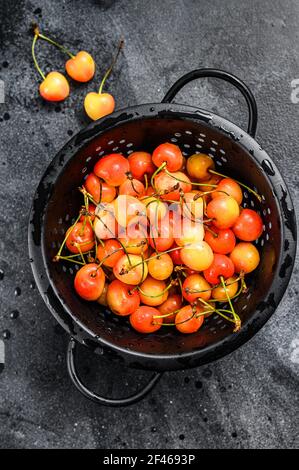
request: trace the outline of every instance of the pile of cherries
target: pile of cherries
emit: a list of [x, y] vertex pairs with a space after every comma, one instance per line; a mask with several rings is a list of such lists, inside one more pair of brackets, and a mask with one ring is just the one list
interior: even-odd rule
[[110, 154], [98, 160], [92, 173], [85, 178], [81, 191], [84, 201], [76, 220], [67, 232], [54, 261], [66, 260], [81, 266], [75, 275], [74, 286], [79, 296], [88, 301], [95, 301], [108, 307], [117, 316], [128, 316], [131, 326], [140, 333], [152, 333], [164, 326], [174, 326], [182, 333], [195, 333], [202, 325], [205, 317], [215, 313], [233, 323], [235, 332], [241, 328], [241, 320], [231, 300], [246, 291], [245, 275], [256, 269], [260, 260], [259, 252], [252, 242], [259, 238], [263, 231], [263, 221], [256, 211], [242, 207], [242, 186], [259, 198], [257, 193], [243, 184], [216, 171], [213, 159], [202, 153], [192, 155], [186, 160], [178, 146], [171, 143], [163, 143], [156, 148], [152, 154], [140, 151], [131, 153], [128, 158], [118, 153]]

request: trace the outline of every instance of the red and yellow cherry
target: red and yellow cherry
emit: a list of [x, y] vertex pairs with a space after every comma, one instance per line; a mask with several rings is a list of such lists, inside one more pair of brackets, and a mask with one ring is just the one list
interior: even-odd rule
[[119, 240], [126, 251], [126, 252], [130, 254], [134, 254], [138, 255], [143, 253], [143, 257], [146, 258], [146, 257], [145, 253], [148, 247], [147, 238], [144, 236], [142, 231], [140, 231], [140, 234], [134, 238], [130, 238], [129, 236], [122, 234], [121, 235], [118, 239]]
[[76, 274], [74, 282], [74, 286], [77, 293], [81, 297], [85, 300], [92, 301], [96, 301], [101, 295], [103, 291], [105, 283], [105, 275], [102, 269], [96, 263], [90, 263], [83, 266]]
[[95, 212], [94, 229], [97, 238], [103, 240], [111, 238], [115, 238], [117, 231], [117, 222], [114, 215], [114, 207], [112, 203], [103, 203], [98, 205]]
[[119, 188], [119, 194], [122, 195], [129, 195], [135, 197], [142, 197], [145, 193], [145, 188], [142, 182], [134, 178], [130, 179], [128, 179], [121, 184]]
[[[182, 202], [182, 208], [181, 206], [182, 215], [192, 220], [197, 222], [202, 221], [203, 217], [203, 198], [197, 196], [200, 194], [200, 191], [185, 193], [184, 198]], [[194, 201], [194, 197], [197, 197], [196, 199]]]
[[66, 246], [68, 250], [72, 253], [77, 254], [81, 252], [84, 253], [90, 251], [95, 245], [93, 229], [89, 222], [78, 222], [73, 226], [68, 229], [66, 233]]
[[57, 102], [65, 100], [69, 96], [70, 88], [67, 79], [61, 73], [56, 71], [52, 71], [46, 76], [41, 84], [40, 83], [39, 90], [40, 94], [45, 100], [50, 101]]
[[[171, 252], [170, 250], [169, 254], [172, 260], [174, 265], [179, 265], [183, 264], [182, 259], [181, 261], [180, 250], [181, 252], [180, 246], [179, 248], [175, 242], [171, 247]], [[177, 249], [173, 249], [176, 248], [177, 246]]]
[[118, 280], [113, 280], [110, 284], [108, 288], [107, 295], [107, 301], [108, 305], [112, 312], [120, 316], [124, 316], [132, 314], [139, 307], [140, 303], [140, 299], [137, 289], [134, 290], [134, 286], [126, 284]]
[[89, 118], [95, 121], [104, 117], [110, 114], [114, 111], [115, 107], [115, 101], [113, 96], [109, 93], [105, 93], [89, 92], [85, 97], [84, 101], [84, 105], [85, 111]]
[[89, 194], [91, 195], [93, 199], [96, 203], [103, 202], [111, 202], [115, 199], [116, 195], [116, 190], [114, 186], [110, 186], [106, 183], [102, 181], [93, 173], [90, 173], [87, 177], [84, 183], [84, 186]]
[[201, 153], [202, 154], [194, 154], [187, 159], [187, 172], [190, 177], [195, 179], [199, 181], [203, 181], [207, 180], [211, 177], [211, 173], [209, 173], [209, 169], [214, 169], [215, 167], [213, 159], [209, 156]]
[[160, 200], [160, 199], [150, 196], [148, 197], [142, 199], [142, 200], [146, 207], [146, 214], [151, 224], [153, 224], [159, 221], [165, 217], [168, 211], [168, 209], [167, 204]]
[[230, 196], [219, 196], [208, 203], [207, 208], [207, 217], [213, 219], [213, 223], [217, 228], [222, 229], [226, 229], [232, 227], [236, 221], [238, 217], [240, 212], [238, 204], [234, 198]]
[[208, 268], [212, 264], [214, 256], [212, 250], [208, 244], [204, 241], [195, 244], [187, 245], [182, 248], [180, 254], [183, 264], [184, 264], [191, 269], [197, 271], [202, 271]]
[[236, 243], [236, 239], [234, 233], [231, 229], [219, 229], [213, 226], [212, 227], [212, 231], [215, 233], [209, 232], [211, 231], [206, 230], [204, 239], [210, 246], [215, 253], [222, 254], [229, 254], [234, 248]]
[[130, 317], [130, 323], [133, 328], [140, 333], [152, 333], [160, 329], [163, 322], [161, 318], [157, 318], [160, 314], [159, 310], [153, 307], [147, 306], [140, 306]]
[[200, 298], [206, 301], [210, 300], [211, 294], [211, 287], [204, 277], [197, 273], [191, 275], [186, 278], [183, 284], [182, 292], [185, 299], [190, 303], [196, 302], [196, 299]]
[[141, 303], [151, 306], [156, 306], [160, 305], [165, 302], [168, 296], [168, 291], [164, 289], [166, 289], [166, 285], [164, 281], [155, 279], [149, 276], [140, 284], [139, 294]]
[[103, 290], [99, 298], [96, 300], [99, 304], [107, 307], [108, 306], [107, 301], [107, 297], [108, 285], [110, 285], [106, 282], [104, 286]]
[[84, 83], [90, 81], [93, 77], [95, 73], [95, 63], [92, 57], [87, 51], [81, 51], [76, 54], [77, 55], [72, 57], [67, 61], [65, 65], [66, 71], [71, 78], [79, 82], [83, 82]]
[[82, 214], [79, 220], [80, 222], [84, 222], [85, 218], [87, 220], [90, 218], [91, 221], [93, 221], [95, 217], [96, 206], [94, 204], [90, 203], [88, 205], [88, 211], [86, 211], [86, 207], [84, 205], [83, 207], [83, 211], [89, 213], [84, 214], [84, 213]]
[[160, 315], [165, 315], [163, 318], [163, 323], [174, 323], [177, 311], [181, 308], [182, 304], [182, 300], [181, 295], [175, 294], [173, 294], [168, 296], [167, 300], [157, 307], [160, 313]]
[[211, 193], [211, 195], [212, 199], [216, 198], [220, 196], [227, 195], [232, 197], [236, 200], [239, 205], [242, 203], [243, 195], [240, 185], [234, 180], [230, 178], [225, 178], [221, 180], [217, 186], [216, 190]]
[[121, 245], [118, 240], [114, 239], [108, 239], [103, 242], [103, 245], [98, 244], [97, 251], [97, 257], [100, 262], [102, 262], [103, 265], [108, 267], [113, 268], [114, 266], [117, 262], [124, 254], [124, 250], [123, 250]]
[[215, 287], [212, 291], [212, 298], [218, 301], [222, 302], [226, 302], [227, 300], [227, 296], [231, 297], [232, 299], [237, 292], [238, 290], [238, 285], [237, 276], [233, 276], [226, 279], [225, 283], [226, 287], [226, 293], [225, 290], [222, 286]]
[[115, 154], [110, 154], [103, 157], [98, 160], [94, 167], [94, 171], [95, 175], [104, 180], [107, 184], [115, 187], [119, 186], [126, 181], [130, 170], [129, 162], [124, 156], [118, 153], [113, 153]]
[[199, 315], [205, 310], [200, 306], [194, 307], [192, 308], [189, 304], [179, 310], [176, 316], [175, 321], [177, 330], [183, 333], [189, 334], [190, 333], [194, 333], [199, 330], [202, 325], [204, 321], [204, 315]]
[[[175, 201], [180, 199], [180, 191], [187, 193], [192, 190], [192, 185], [190, 180], [186, 174], [179, 171], [167, 174], [165, 171], [161, 171], [155, 176], [154, 181], [154, 185], [156, 189], [161, 195], [162, 199], [171, 200]], [[167, 194], [162, 194], [165, 192]]]
[[130, 166], [130, 170], [133, 178], [140, 180], [144, 179], [144, 175], [150, 176], [155, 172], [155, 167], [152, 161], [151, 155], [150, 153], [139, 151], [141, 152], [134, 152], [129, 155], [128, 159]]
[[145, 194], [147, 196], [151, 196], [155, 194], [156, 193], [155, 189], [151, 186], [150, 186], [146, 189]]
[[120, 226], [127, 227], [130, 222], [134, 219], [139, 216], [142, 218], [146, 212], [146, 207], [144, 203], [138, 199], [132, 196], [128, 195], [119, 195], [114, 201], [113, 206], [114, 204], [114, 209], [115, 217]]
[[204, 235], [204, 229], [202, 223], [195, 223], [186, 218], [183, 218], [181, 226], [177, 227], [181, 233], [175, 237], [175, 241], [178, 246], [183, 246], [197, 243], [203, 241]]
[[141, 256], [132, 254], [125, 254], [118, 261], [113, 268], [113, 272], [116, 278], [123, 282], [127, 284], [136, 285], [140, 284], [147, 277], [148, 273], [148, 268], [146, 263]]
[[211, 284], [219, 284], [221, 281], [221, 276], [225, 279], [232, 277], [235, 271], [234, 263], [232, 261], [228, 256], [220, 254], [214, 254], [214, 258], [212, 263], [203, 273], [206, 280]]
[[160, 167], [163, 163], [167, 163], [166, 164], [167, 169], [171, 172], [175, 172], [181, 169], [183, 162], [183, 157], [182, 153], [180, 149], [177, 145], [170, 143], [163, 143], [157, 147], [154, 151], [152, 155], [152, 160], [156, 167]]
[[163, 280], [167, 279], [172, 273], [173, 271], [173, 263], [171, 257], [166, 253], [162, 253], [158, 256], [155, 254], [151, 255], [151, 256], [148, 262], [148, 270], [150, 275], [155, 279], [159, 280]]
[[117, 52], [110, 66], [106, 72], [102, 80], [98, 93], [94, 92], [89, 92], [86, 96], [84, 102], [84, 106], [86, 114], [93, 120], [97, 120], [105, 116], [110, 114], [114, 111], [115, 107], [115, 102], [114, 98], [111, 94], [107, 93], [103, 93], [103, 87], [106, 80], [112, 71], [113, 67], [117, 60], [119, 54], [123, 46], [123, 41], [120, 41]]
[[173, 244], [174, 240], [173, 236], [173, 232], [171, 224], [167, 223], [163, 224], [163, 220], [155, 225], [151, 225], [150, 229], [150, 233], [149, 242], [152, 248], [160, 252], [164, 252], [169, 249], [170, 249]]
[[259, 214], [255, 211], [251, 209], [244, 208], [241, 212], [234, 225], [232, 229], [237, 237], [241, 240], [249, 242], [258, 239], [261, 235], [263, 231], [263, 222]]
[[260, 256], [258, 251], [256, 247], [252, 243], [244, 242], [239, 242], [235, 247], [231, 253], [230, 257], [235, 267], [235, 271], [239, 273], [243, 272], [246, 274], [251, 272], [256, 269], [260, 261]]

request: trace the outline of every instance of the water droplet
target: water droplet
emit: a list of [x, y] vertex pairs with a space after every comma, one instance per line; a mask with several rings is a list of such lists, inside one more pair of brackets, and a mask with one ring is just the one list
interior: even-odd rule
[[275, 174], [275, 172], [273, 168], [272, 164], [269, 160], [265, 159], [264, 159], [262, 163], [262, 167], [268, 175], [274, 176]]
[[34, 279], [30, 284], [30, 289], [35, 289], [35, 285], [36, 286]]
[[10, 318], [13, 319], [15, 319], [19, 317], [19, 311], [17, 310], [13, 310], [10, 314]]
[[15, 296], [20, 296], [21, 294], [21, 288], [20, 287], [16, 287], [14, 293]]
[[9, 330], [7, 329], [5, 330], [4, 330], [2, 334], [3, 338], [8, 340], [11, 336], [11, 334]]
[[0, 280], [3, 280], [4, 276], [4, 272], [1, 268], [0, 270]]

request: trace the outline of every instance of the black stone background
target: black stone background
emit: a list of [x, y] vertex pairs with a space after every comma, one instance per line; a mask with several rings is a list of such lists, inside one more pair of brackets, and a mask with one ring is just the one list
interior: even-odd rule
[[[8, 448], [98, 448], [239, 448], [298, 447], [298, 376], [299, 354], [298, 313], [298, 266], [283, 301], [270, 321], [251, 341], [233, 354], [203, 368], [166, 374], [152, 394], [141, 403], [126, 409], [110, 409], [99, 407], [83, 398], [73, 387], [66, 373], [65, 356], [67, 336], [52, 318], [34, 285], [27, 252], [27, 220], [32, 197], [40, 177], [55, 154], [68, 139], [89, 122], [82, 111], [83, 98], [87, 90], [94, 90], [108, 65], [120, 36], [125, 38], [125, 49], [107, 85], [116, 98], [118, 108], [145, 102], [159, 102], [170, 85], [182, 74], [200, 66], [220, 67], [238, 75], [253, 89], [259, 109], [258, 140], [280, 167], [298, 210], [298, 105], [291, 103], [291, 81], [299, 77], [299, 4], [297, 0], [177, 0], [128, 1], [122, 0], [66, 0], [32, 1], [0, 0], [0, 78], [5, 82], [5, 104], [0, 104], [0, 267], [5, 274], [0, 283], [1, 306], [0, 315], [0, 333], [5, 335], [6, 363], [0, 378], [0, 448]], [[37, 75], [31, 62], [29, 24], [34, 18], [44, 29], [73, 50], [86, 49], [92, 53], [97, 63], [96, 79], [86, 86], [72, 84], [71, 97], [60, 105], [50, 105], [42, 102], [37, 93]], [[246, 127], [246, 110], [243, 100], [229, 85], [210, 80], [189, 84], [176, 101], [200, 105], [227, 117], [242, 127]], [[147, 373], [126, 370], [81, 350], [80, 370], [87, 383], [102, 392], [112, 394], [131, 391], [148, 377]], [[65, 57], [46, 43], [37, 47], [41, 67], [48, 72], [53, 67], [63, 70]]]

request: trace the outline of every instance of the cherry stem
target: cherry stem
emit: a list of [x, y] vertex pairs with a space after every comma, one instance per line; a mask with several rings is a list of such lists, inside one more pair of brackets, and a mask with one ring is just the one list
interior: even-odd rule
[[[255, 197], [260, 201], [258, 202], [262, 202], [262, 197], [255, 191], [243, 183], [235, 179], [233, 180], [238, 183], [238, 184], [246, 189], [251, 193], [255, 195]], [[209, 172], [225, 178], [228, 178], [228, 176], [220, 173], [214, 170], [210, 169]], [[231, 179], [233, 179], [232, 177]]]
[[165, 162], [164, 162], [159, 166], [161, 167], [158, 167], [151, 177], [151, 185], [155, 190], [157, 193], [157, 189], [156, 189], [154, 180], [155, 176], [159, 173], [165, 168], [167, 163]]
[[223, 276], [220, 276], [221, 283], [227, 297], [228, 302], [231, 309], [231, 312], [233, 316], [235, 323], [235, 327], [234, 332], [238, 332], [240, 330], [241, 326], [241, 321], [239, 317], [237, 315], [235, 311], [229, 295], [227, 289]]
[[39, 29], [37, 25], [34, 25], [34, 33], [36, 37], [44, 40], [53, 45], [62, 51], [66, 53], [69, 57], [73, 58], [75, 57], [65, 46], [61, 45], [52, 39], [40, 33]]
[[35, 33], [32, 44], [32, 56], [35, 67], [43, 79], [44, 80], [45, 80], [45, 76], [41, 69], [40, 68], [37, 61], [35, 54], [35, 48], [36, 42], [39, 36]]
[[113, 59], [113, 60], [110, 66], [106, 72], [104, 76], [100, 85], [99, 92], [99, 94], [101, 94], [105, 82], [109, 76], [112, 71], [115, 64], [122, 49], [124, 45], [124, 41], [122, 38], [119, 43], [117, 52]]
[[141, 286], [137, 286], [139, 291], [145, 296], [151, 298], [157, 298], [161, 296], [165, 293], [173, 286], [175, 281], [173, 279], [168, 285], [167, 287], [162, 290], [159, 294], [154, 295], [150, 295], [144, 292], [140, 287]]

